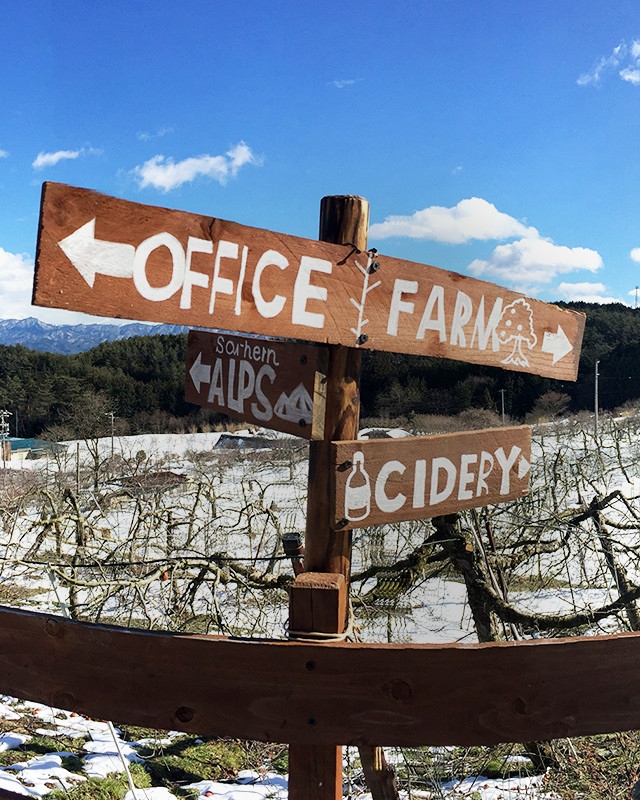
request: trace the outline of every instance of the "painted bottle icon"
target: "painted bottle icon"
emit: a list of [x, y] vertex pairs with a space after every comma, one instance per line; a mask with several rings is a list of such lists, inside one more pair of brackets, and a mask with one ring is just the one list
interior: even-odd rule
[[364, 468], [364, 454], [360, 451], [356, 451], [353, 457], [353, 467], [347, 479], [345, 487], [345, 517], [350, 521], [355, 522], [366, 518], [370, 514], [371, 491], [370, 482], [368, 474]]

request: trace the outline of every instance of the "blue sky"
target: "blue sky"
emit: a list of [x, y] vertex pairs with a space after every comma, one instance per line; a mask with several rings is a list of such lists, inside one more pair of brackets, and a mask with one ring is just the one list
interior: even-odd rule
[[215, 216], [252, 226], [316, 238], [320, 198], [329, 194], [359, 194], [370, 200], [370, 244], [383, 253], [483, 278], [547, 301], [578, 299], [634, 304], [640, 273], [640, 8], [636, 0], [609, 2], [426, 0], [419, 2], [226, 2], [153, 2], [0, 0], [0, 318], [36, 316], [49, 321], [81, 321], [82, 315], [32, 308], [30, 298], [41, 185], [47, 179], [85, 187], [129, 200]]

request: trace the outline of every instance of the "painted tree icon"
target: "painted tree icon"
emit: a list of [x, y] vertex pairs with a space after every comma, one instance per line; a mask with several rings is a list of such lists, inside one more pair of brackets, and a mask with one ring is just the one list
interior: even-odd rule
[[496, 331], [500, 344], [506, 344], [513, 342], [512, 352], [500, 363], [504, 364], [514, 364], [519, 366], [528, 367], [529, 363], [522, 347], [525, 343], [530, 351], [537, 344], [537, 337], [533, 329], [533, 314], [529, 304], [524, 298], [519, 298], [504, 308]]

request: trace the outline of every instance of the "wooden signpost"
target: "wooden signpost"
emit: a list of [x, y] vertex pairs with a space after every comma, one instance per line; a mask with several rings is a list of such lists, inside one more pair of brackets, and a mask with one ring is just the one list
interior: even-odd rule
[[[256, 736], [277, 738], [279, 730], [289, 743], [290, 800], [337, 800], [342, 794], [341, 741], [359, 741], [368, 780], [376, 782], [376, 770], [365, 766], [384, 762], [365, 730], [409, 725], [413, 697], [424, 670], [419, 666], [388, 681], [384, 656], [377, 666], [384, 679], [366, 708], [339, 661], [350, 645], [316, 643], [345, 638], [352, 528], [397, 519], [416, 519], [520, 496], [527, 491], [531, 432], [525, 427], [404, 440], [357, 441], [360, 401], [360, 361], [362, 348], [438, 356], [575, 381], [585, 317], [476, 279], [367, 251], [368, 204], [361, 197], [327, 197], [321, 204], [320, 242], [262, 230], [210, 217], [132, 203], [74, 187], [44, 183], [33, 296], [35, 304], [115, 317], [174, 323], [270, 337], [283, 337], [327, 344], [326, 349], [193, 331], [189, 339], [186, 399], [273, 427], [311, 438], [304, 565], [306, 571], [295, 579], [290, 596], [290, 637], [307, 642], [280, 643], [306, 678], [295, 708], [270, 688], [258, 698], [250, 687], [261, 682], [247, 665], [251, 713], [257, 714]], [[229, 693], [222, 676], [209, 684], [206, 673], [173, 714], [180, 724], [197, 727], [206, 721], [194, 711], [197, 698]], [[324, 730], [321, 725], [344, 706], [340, 697], [357, 706], [347, 720]], [[284, 673], [273, 678], [289, 700], [295, 683]], [[166, 639], [154, 638], [160, 648], [171, 647]], [[428, 717], [435, 706], [419, 705]], [[366, 668], [368, 653], [354, 672]], [[63, 693], [54, 702], [65, 708]]]
[[431, 436], [411, 437], [395, 440], [363, 440], [333, 443], [333, 492], [334, 524], [336, 528], [359, 527], [438, 516], [469, 508], [502, 502], [526, 495], [528, 490], [531, 453], [531, 430], [529, 425]]
[[316, 241], [244, 226], [215, 218], [143, 205], [60, 184], [44, 183], [33, 298], [34, 304], [83, 311], [98, 315], [162, 322], [372, 349], [443, 357], [575, 381], [584, 325], [584, 315], [530, 299], [487, 282], [429, 266], [377, 254], [346, 240]]
[[187, 342], [185, 397], [187, 401], [257, 425], [311, 439], [323, 439], [324, 427], [327, 356], [326, 349], [319, 346], [253, 338], [244, 338], [222, 333], [191, 330]]

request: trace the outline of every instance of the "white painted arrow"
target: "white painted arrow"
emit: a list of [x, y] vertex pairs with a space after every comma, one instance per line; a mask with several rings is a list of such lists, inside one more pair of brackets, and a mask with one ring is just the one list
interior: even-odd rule
[[573, 350], [573, 346], [561, 327], [558, 323], [558, 328], [556, 333], [549, 332], [545, 332], [543, 338], [542, 351], [552, 355], [552, 365], [553, 365]]
[[128, 244], [99, 240], [95, 239], [95, 217], [58, 243], [60, 247], [89, 286], [93, 287], [96, 273], [117, 277], [128, 278], [133, 277], [133, 265], [136, 248], [132, 245]]
[[200, 386], [204, 383], [210, 383], [211, 379], [211, 366], [202, 363], [202, 353], [198, 353], [197, 357], [189, 371], [189, 373], [193, 382], [197, 393], [200, 393]]
[[523, 455], [520, 459], [518, 466], [518, 478], [521, 479], [527, 475], [530, 469], [530, 464]]

